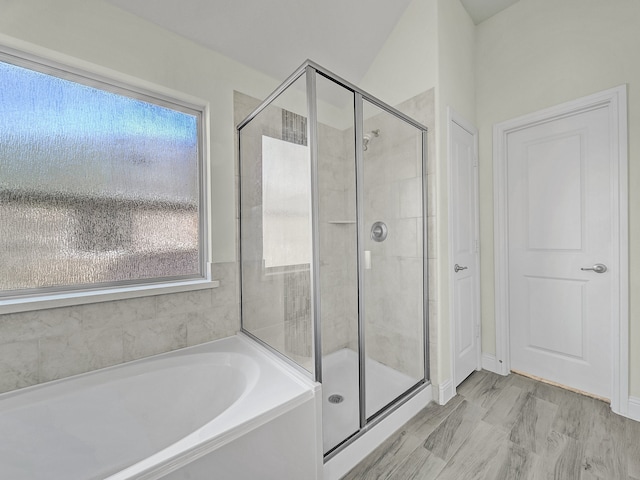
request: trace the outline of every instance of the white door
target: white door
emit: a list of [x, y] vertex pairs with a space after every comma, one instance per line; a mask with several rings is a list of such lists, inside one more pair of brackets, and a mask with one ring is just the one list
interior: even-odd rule
[[450, 134], [450, 152], [451, 212], [450, 225], [451, 253], [452, 303], [454, 362], [454, 378], [456, 387], [476, 369], [480, 368], [479, 280], [478, 209], [476, 130], [465, 122], [465, 129], [454, 119], [449, 122]]
[[606, 398], [611, 398], [611, 359], [612, 265], [612, 184], [611, 159], [614, 151], [609, 123], [609, 111], [605, 106], [540, 123], [509, 133], [507, 141], [508, 209], [508, 254], [510, 349], [511, 369], [527, 373]]

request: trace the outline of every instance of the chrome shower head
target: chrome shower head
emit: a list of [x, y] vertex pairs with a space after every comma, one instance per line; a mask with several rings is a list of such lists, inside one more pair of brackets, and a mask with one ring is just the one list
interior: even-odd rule
[[380, 129], [376, 129], [366, 133], [363, 136], [363, 149], [365, 152], [368, 148], [368, 145], [372, 138], [378, 137], [380, 133]]

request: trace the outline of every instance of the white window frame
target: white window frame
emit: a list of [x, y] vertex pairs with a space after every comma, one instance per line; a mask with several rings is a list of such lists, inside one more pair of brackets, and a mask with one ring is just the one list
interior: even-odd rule
[[4, 314], [157, 295], [214, 288], [219, 287], [219, 281], [212, 279], [210, 214], [211, 210], [209, 133], [210, 129], [210, 108], [207, 101], [84, 61], [2, 36], [0, 40], [0, 60], [104, 90], [148, 101], [150, 96], [159, 105], [173, 108], [182, 106], [201, 112], [199, 137], [200, 165], [200, 194], [199, 205], [200, 237], [199, 242], [202, 277], [181, 280], [173, 279], [154, 279], [147, 282], [115, 284], [111, 286], [84, 287], [76, 290], [65, 290], [62, 286], [59, 291], [48, 293], [35, 293], [0, 299], [0, 314]]

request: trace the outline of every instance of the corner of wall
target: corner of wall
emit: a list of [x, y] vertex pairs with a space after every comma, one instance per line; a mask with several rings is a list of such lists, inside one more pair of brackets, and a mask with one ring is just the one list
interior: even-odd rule
[[437, 57], [436, 106], [436, 166], [437, 210], [436, 215], [438, 269], [438, 288], [437, 299], [438, 305], [439, 380], [444, 388], [444, 392], [449, 391], [448, 382], [453, 383], [450, 340], [450, 301], [449, 281], [450, 267], [449, 263], [448, 216], [449, 209], [447, 164], [448, 160], [447, 132], [448, 128], [448, 108], [452, 107], [471, 122], [475, 123], [476, 118], [475, 101], [475, 26], [459, 0], [437, 0], [435, 6], [437, 21]]
[[409, 5], [358, 85], [365, 90], [391, 105], [396, 105], [436, 85], [437, 43], [436, 0], [413, 0]]

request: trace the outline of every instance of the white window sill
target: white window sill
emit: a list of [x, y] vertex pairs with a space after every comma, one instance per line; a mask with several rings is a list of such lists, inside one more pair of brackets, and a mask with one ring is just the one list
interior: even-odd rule
[[220, 282], [216, 280], [199, 279], [195, 280], [170, 283], [142, 285], [87, 291], [70, 292], [32, 297], [26, 297], [0, 300], [0, 314], [17, 313], [38, 310], [87, 304], [143, 297], [182, 292], [216, 288], [220, 286]]

